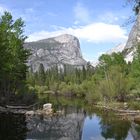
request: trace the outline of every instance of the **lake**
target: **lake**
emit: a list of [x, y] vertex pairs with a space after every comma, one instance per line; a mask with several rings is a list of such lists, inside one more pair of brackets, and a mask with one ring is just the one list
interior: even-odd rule
[[23, 115], [4, 114], [0, 114], [0, 140], [139, 140], [140, 138], [140, 126], [138, 122], [130, 122], [122, 119], [110, 112], [106, 111], [102, 111], [97, 109], [90, 106], [88, 106], [84, 107], [84, 103], [81, 101], [76, 101], [72, 100], [71, 102], [65, 102], [63, 99], [62, 103], [59, 99], [59, 102], [53, 104], [56, 110], [60, 110], [62, 113], [61, 115], [57, 115], [52, 117], [44, 116], [40, 115], [40, 116], [27, 117], [27, 118]]

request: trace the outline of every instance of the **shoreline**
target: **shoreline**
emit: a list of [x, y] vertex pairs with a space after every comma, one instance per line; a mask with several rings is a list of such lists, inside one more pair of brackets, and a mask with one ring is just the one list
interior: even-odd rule
[[28, 111], [27, 110], [23, 109], [14, 109], [0, 106], [0, 113], [7, 113], [20, 114], [24, 114]]
[[[54, 114], [53, 109], [49, 110], [49, 111], [41, 109], [35, 109], [37, 110], [29, 109], [29, 108], [34, 105], [29, 105], [31, 106], [8, 106], [4, 107], [0, 106], [0, 113], [6, 113], [21, 114], [29, 116], [38, 115], [45, 115], [47, 116], [52, 115], [52, 116], [57, 114], [61, 114], [62, 112], [61, 113], [56, 111]], [[114, 112], [116, 116], [120, 117], [120, 119], [134, 121], [136, 120], [140, 122], [140, 110], [132, 110], [128, 108], [129, 109], [117, 108], [113, 108], [112, 106], [102, 105], [95, 105], [93, 106], [97, 108], [97, 109], [101, 109], [103, 111], [110, 111]]]
[[120, 119], [125, 120], [133, 121], [137, 121], [140, 122], [140, 110], [136, 110], [124, 109], [120, 109], [114, 108], [116, 109], [112, 108], [114, 107], [106, 106], [97, 105], [94, 107], [102, 109], [104, 111], [110, 111], [114, 112], [117, 117], [120, 117]]

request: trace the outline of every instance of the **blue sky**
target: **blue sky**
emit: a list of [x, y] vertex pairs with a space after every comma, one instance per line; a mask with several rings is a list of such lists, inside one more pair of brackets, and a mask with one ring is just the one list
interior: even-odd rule
[[81, 48], [84, 58], [88, 60], [92, 60], [96, 59], [102, 53], [121, 43], [126, 41], [128, 34], [130, 30], [131, 26], [124, 27], [122, 26], [132, 14], [132, 6], [130, 5], [125, 6], [125, 0], [67, 0], [0, 0], [0, 15], [6, 10], [10, 11], [15, 19], [21, 17], [22, 17], [26, 25], [25, 29], [25, 33], [28, 37], [27, 41], [33, 41], [50, 37], [56, 36], [64, 33], [68, 33], [76, 36], [80, 39]]

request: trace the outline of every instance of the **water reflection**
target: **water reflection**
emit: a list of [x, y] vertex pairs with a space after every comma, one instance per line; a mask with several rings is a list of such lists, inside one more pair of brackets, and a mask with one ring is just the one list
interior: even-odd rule
[[115, 116], [113, 117], [108, 116], [110, 115], [106, 115], [106, 117], [102, 117], [102, 118], [99, 123], [101, 130], [101, 135], [106, 139], [112, 138], [116, 140], [125, 140], [128, 134], [128, 133], [130, 126], [130, 122], [123, 120], [118, 120]]
[[130, 131], [132, 135], [134, 140], [140, 140], [140, 125], [136, 123], [132, 122], [131, 124]]
[[51, 117], [47, 117], [40, 115], [41, 116], [36, 116], [25, 118], [25, 116], [23, 115], [4, 114], [0, 114], [0, 140], [33, 140], [31, 139], [38, 140], [140, 140], [140, 125], [136, 122], [131, 122], [119, 119], [119, 118], [110, 112], [103, 112], [96, 109], [90, 110], [92, 109], [84, 108], [85, 107], [80, 108], [79, 106], [75, 107], [73, 107], [69, 105], [60, 105], [62, 106], [57, 105], [57, 109], [61, 110], [65, 113], [64, 114]]
[[28, 118], [27, 121], [27, 126], [30, 130], [27, 134], [28, 139], [32, 139], [51, 140], [81, 140], [82, 134], [83, 125], [85, 117], [84, 112], [81, 108], [81, 110], [76, 110], [78, 109], [74, 108], [67, 107], [67, 110], [64, 110], [68, 113], [67, 114], [58, 116], [50, 117], [43, 117], [35, 116], [32, 118]]
[[127, 120], [122, 120], [116, 116], [109, 113], [102, 113], [100, 114], [96, 113], [91, 116], [93, 117], [86, 117], [83, 129], [82, 140], [140, 140], [140, 125], [135, 122], [125, 121]]
[[26, 119], [24, 115], [20, 115], [6, 114], [0, 114], [0, 140], [25, 140], [26, 138], [26, 133], [27, 129], [26, 127], [26, 123], [25, 119]]

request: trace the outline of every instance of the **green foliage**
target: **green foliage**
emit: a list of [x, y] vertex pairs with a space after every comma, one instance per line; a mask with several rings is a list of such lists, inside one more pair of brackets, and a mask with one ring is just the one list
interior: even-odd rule
[[28, 84], [35, 88], [40, 98], [45, 97], [49, 93], [63, 96], [67, 97], [80, 97], [78, 98], [84, 97], [87, 102], [91, 104], [103, 101], [106, 103], [114, 101], [122, 101], [120, 102], [126, 101], [130, 101], [130, 99], [135, 99], [140, 97], [140, 49], [139, 45], [138, 45], [136, 53], [133, 62], [127, 64], [124, 59], [123, 53], [114, 53], [110, 55], [104, 54], [99, 58], [99, 65], [95, 68], [92, 67], [89, 62], [88, 62], [86, 67], [79, 68], [74, 68], [73, 66], [67, 65], [65, 64], [63, 68], [59, 68], [57, 65], [46, 71], [44, 69], [43, 65], [41, 64], [39, 68], [39, 71], [34, 73], [30, 72], [28, 74], [28, 79], [27, 77]]
[[[74, 68], [73, 66], [68, 65], [64, 65], [63, 70], [62, 68], [60, 69], [59, 70], [57, 66], [55, 66], [45, 72], [43, 71], [45, 70], [40, 70], [44, 67], [42, 65], [40, 69], [39, 67], [39, 71], [34, 73], [33, 74], [30, 70], [27, 75], [28, 75], [27, 80], [29, 85], [35, 86], [35, 88], [37, 91], [40, 98], [41, 92], [46, 94], [46, 91], [53, 91], [54, 93], [58, 93], [63, 95], [66, 96], [74, 96], [81, 97], [85, 96], [86, 91], [84, 85], [87, 84], [83, 82], [87, 79], [91, 79], [92, 74], [90, 73], [93, 73], [94, 69], [90, 66], [87, 68], [83, 66], [81, 69]], [[43, 88], [45, 85], [45, 89]], [[45, 82], [42, 82], [43, 81]], [[89, 89], [89, 86], [88, 87]]]
[[39, 77], [38, 81], [39, 79], [39, 84], [42, 85], [46, 84], [45, 83], [45, 72], [43, 64], [41, 63], [39, 66], [39, 71], [38, 69], [39, 73], [38, 71], [39, 76], [38, 79]]
[[11, 95], [16, 93], [25, 85], [26, 75], [27, 68], [28, 68], [26, 64], [28, 56], [29, 56], [29, 52], [23, 48], [23, 44], [26, 38], [23, 33], [24, 33], [24, 23], [21, 18], [18, 19], [14, 21], [12, 18], [12, 16], [9, 12], [5, 12], [0, 18], [0, 62], [0, 90], [1, 96], [3, 96], [7, 98], [7, 100], [9, 100]]
[[124, 101], [126, 99], [126, 95], [127, 95], [129, 91], [128, 76], [127, 76], [129, 72], [128, 66], [125, 61], [123, 55], [120, 53], [114, 53], [110, 55], [104, 54], [99, 58], [100, 64], [97, 69], [97, 73], [96, 76], [97, 78], [100, 77], [100, 80], [97, 79], [96, 81], [98, 82], [95, 91], [99, 92], [97, 93], [100, 94], [101, 94], [102, 98], [106, 100], [110, 100], [115, 99], [120, 101]]
[[[124, 60], [123, 55], [120, 53], [114, 53], [111, 55], [103, 55], [99, 58], [100, 64], [95, 70], [88, 62], [87, 66], [80, 69], [75, 68], [69, 65], [64, 65], [64, 69], [60, 69], [56, 66], [44, 72], [43, 66], [40, 66], [39, 71], [33, 74], [34, 73], [28, 73], [29, 77], [28, 81], [31, 86], [34, 83], [39, 86], [36, 89], [39, 95], [39, 97], [48, 90], [49, 91], [50, 90], [54, 92], [55, 93], [66, 96], [70, 96], [85, 97], [86, 100], [90, 103], [94, 103], [101, 100], [112, 101], [112, 100], [123, 101], [128, 97], [128, 94], [131, 88], [130, 82], [133, 83], [130, 77], [128, 76], [130, 67]], [[33, 81], [30, 80], [32, 79]]]
[[128, 102], [128, 107], [131, 109], [139, 110], [140, 108], [140, 102], [138, 101], [132, 101]]
[[[129, 65], [129, 75], [128, 76], [129, 80], [129, 84], [130, 90], [135, 91], [134, 90], [140, 91], [139, 90], [140, 86], [139, 82], [140, 84], [140, 45], [138, 45], [137, 48], [136, 52], [134, 56], [133, 62]], [[131, 93], [133, 92], [130, 91], [130, 92]]]

